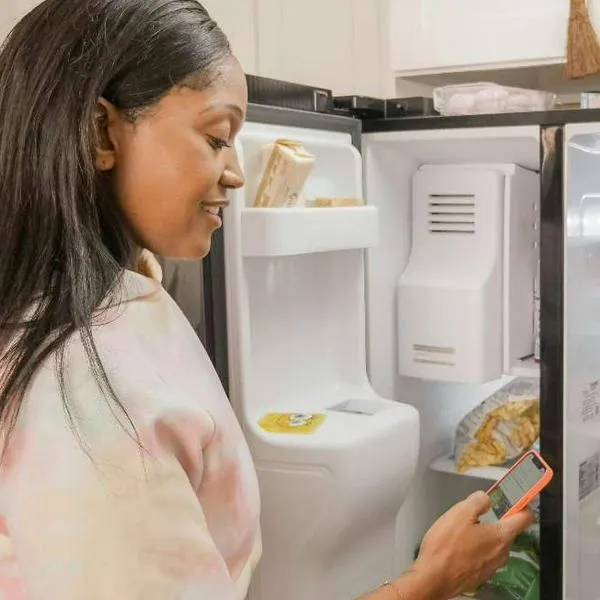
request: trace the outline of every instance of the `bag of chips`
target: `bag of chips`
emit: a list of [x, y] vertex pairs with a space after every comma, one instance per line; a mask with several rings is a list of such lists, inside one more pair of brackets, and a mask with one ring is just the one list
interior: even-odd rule
[[505, 466], [515, 461], [539, 439], [540, 423], [539, 380], [535, 378], [516, 378], [493, 394], [463, 418], [456, 431], [454, 451], [454, 458], [458, 472], [463, 473], [475, 467], [496, 466]]

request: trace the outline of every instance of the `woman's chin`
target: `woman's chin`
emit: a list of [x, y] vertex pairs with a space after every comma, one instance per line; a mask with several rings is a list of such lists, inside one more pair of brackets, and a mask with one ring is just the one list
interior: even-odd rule
[[164, 258], [175, 260], [182, 260], [199, 261], [205, 258], [209, 254], [211, 247], [211, 239], [210, 237], [201, 244], [178, 245], [176, 248], [169, 248], [157, 253]]

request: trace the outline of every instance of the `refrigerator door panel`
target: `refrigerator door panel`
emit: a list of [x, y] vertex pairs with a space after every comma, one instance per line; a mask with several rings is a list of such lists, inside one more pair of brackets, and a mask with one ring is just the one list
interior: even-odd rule
[[274, 141], [284, 139], [298, 141], [315, 159], [314, 168], [302, 194], [305, 199], [362, 199], [362, 161], [357, 149], [360, 121], [283, 109], [254, 108], [236, 143], [247, 181], [245, 188], [231, 193], [231, 203], [224, 214], [231, 401], [242, 424], [256, 465], [262, 501], [263, 556], [250, 590], [250, 600], [312, 600], [316, 598], [343, 600], [362, 596], [396, 574], [393, 564], [395, 518], [411, 483], [419, 452], [419, 418], [416, 409], [377, 395], [369, 383], [366, 370], [364, 251], [378, 242], [378, 210], [370, 206], [320, 207], [304, 206], [301, 198], [296, 205], [255, 207], [255, 200]]
[[565, 126], [565, 207], [564, 234], [565, 238], [564, 259], [564, 393], [566, 401], [564, 411], [564, 596], [566, 600], [596, 600], [600, 596], [600, 443], [600, 151], [600, 123]]
[[254, 104], [249, 104], [246, 122], [251, 123], [260, 123], [268, 125], [290, 127], [297, 127], [314, 130], [336, 132], [349, 134], [352, 139], [352, 143], [360, 149], [362, 124], [360, 120], [341, 115], [298, 110], [287, 108]]

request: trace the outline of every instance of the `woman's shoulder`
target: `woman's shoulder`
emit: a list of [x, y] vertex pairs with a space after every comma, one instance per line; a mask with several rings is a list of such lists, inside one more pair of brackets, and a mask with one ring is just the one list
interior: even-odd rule
[[217, 375], [201, 342], [175, 303], [162, 287], [156, 276], [126, 271], [115, 297], [119, 299], [104, 306], [95, 316], [91, 331], [75, 331], [63, 347], [47, 359], [34, 378], [28, 390], [25, 410], [28, 425], [50, 420], [65, 421], [65, 403], [75, 417], [103, 435], [125, 418], [125, 424], [131, 419], [137, 427], [149, 427], [156, 423], [180, 417], [201, 423], [206, 431], [211, 431], [228, 403]]

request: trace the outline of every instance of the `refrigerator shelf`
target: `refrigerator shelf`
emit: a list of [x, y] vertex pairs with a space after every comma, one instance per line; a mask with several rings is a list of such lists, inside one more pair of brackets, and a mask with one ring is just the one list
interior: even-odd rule
[[242, 241], [243, 255], [247, 257], [267, 257], [290, 256], [323, 252], [368, 248], [376, 246], [378, 242], [378, 209], [372, 206], [320, 208], [246, 208], [241, 211]]
[[533, 359], [523, 360], [512, 368], [510, 375], [517, 377], [539, 378], [541, 373], [540, 368], [540, 364]]
[[437, 458], [430, 464], [429, 468], [434, 471], [464, 477], [468, 477], [492, 481], [496, 481], [507, 473], [508, 469], [500, 467], [484, 467], [472, 469], [465, 473], [459, 473], [456, 469], [454, 460], [446, 455]]

